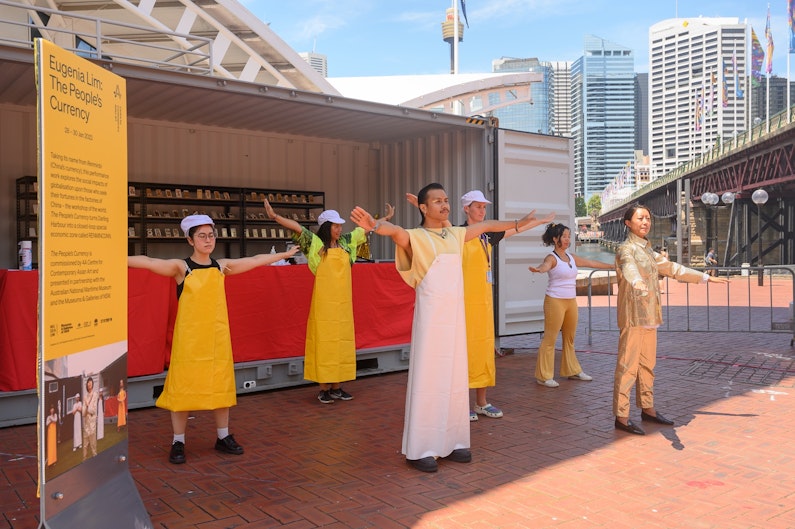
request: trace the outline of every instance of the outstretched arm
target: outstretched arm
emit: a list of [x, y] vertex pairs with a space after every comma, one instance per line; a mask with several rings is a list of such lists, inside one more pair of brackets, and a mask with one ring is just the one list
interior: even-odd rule
[[128, 267], [133, 268], [139, 268], [146, 269], [156, 274], [168, 277], [173, 277], [177, 282], [181, 282], [184, 277], [185, 271], [185, 261], [178, 259], [163, 259], [153, 258], [146, 256], [141, 255], [137, 256], [128, 256]]
[[272, 264], [283, 259], [288, 259], [298, 252], [300, 248], [294, 245], [290, 250], [283, 252], [272, 254], [259, 254], [248, 257], [233, 259], [219, 259], [218, 261], [224, 274], [231, 275], [243, 273], [258, 267]]
[[465, 241], [468, 241], [479, 236], [483, 233], [490, 232], [505, 232], [511, 229], [516, 231], [520, 231], [527, 226], [536, 220], [534, 215], [535, 209], [521, 218], [514, 221], [488, 220], [467, 226], [466, 231]]
[[536, 273], [546, 273], [557, 265], [556, 259], [551, 255], [547, 255], [544, 259], [542, 263], [536, 267], [532, 266], [528, 267], [529, 271]]
[[380, 218], [385, 221], [390, 221], [394, 215], [395, 211], [395, 207], [388, 203], [386, 203], [386, 214]]
[[302, 227], [299, 223], [294, 220], [287, 218], [275, 213], [272, 207], [269, 203], [268, 200], [264, 200], [263, 202], [267, 217], [272, 220], [274, 220], [283, 227], [300, 234], [302, 231]]
[[[556, 216], [555, 212], [550, 212], [548, 215], [541, 219], [535, 219], [526, 225], [519, 227], [518, 231], [514, 228], [505, 231], [504, 238], [507, 238], [519, 233], [526, 231], [538, 226], [550, 223]], [[535, 213], [535, 209], [529, 214], [534, 215]]]
[[362, 208], [357, 206], [351, 213], [351, 220], [360, 227], [369, 232], [371, 231], [379, 235], [391, 237], [396, 245], [402, 248], [411, 254], [410, 236], [405, 229], [388, 221], [381, 219], [376, 221], [371, 214]]
[[576, 254], [571, 254], [577, 267], [591, 268], [603, 270], [615, 270], [615, 263], [607, 263], [600, 261], [580, 257]]

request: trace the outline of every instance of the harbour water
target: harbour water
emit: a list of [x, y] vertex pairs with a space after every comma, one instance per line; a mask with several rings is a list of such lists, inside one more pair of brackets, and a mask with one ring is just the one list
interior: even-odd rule
[[615, 263], [615, 252], [597, 243], [584, 243], [576, 246], [576, 254], [581, 257], [600, 261], [608, 263]]

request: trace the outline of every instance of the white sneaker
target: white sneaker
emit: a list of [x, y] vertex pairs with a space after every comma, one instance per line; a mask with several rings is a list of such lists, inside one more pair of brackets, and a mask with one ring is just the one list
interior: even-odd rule
[[538, 384], [546, 387], [553, 388], [559, 387], [559, 385], [554, 379], [550, 379], [545, 381], [537, 380], [536, 380]]
[[469, 414], [470, 422], [473, 422], [478, 421], [478, 416], [476, 412], [471, 410]]
[[593, 379], [592, 377], [588, 375], [583, 372], [581, 372], [577, 375], [569, 376], [568, 378], [572, 380], [588, 381], [592, 381]]

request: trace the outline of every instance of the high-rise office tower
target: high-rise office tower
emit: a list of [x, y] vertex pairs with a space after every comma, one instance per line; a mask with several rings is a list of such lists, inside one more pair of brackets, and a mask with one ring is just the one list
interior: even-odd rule
[[[768, 80], [763, 76], [760, 82], [749, 89], [750, 94], [751, 112], [751, 123], [757, 123], [765, 120], [767, 116], [768, 105], [771, 117], [783, 111], [787, 108], [787, 79], [776, 76], [771, 76], [769, 80], [769, 92], [770, 94], [768, 102]], [[790, 107], [795, 103], [795, 81], [790, 81]]]
[[575, 192], [587, 200], [594, 194], [600, 194], [604, 189], [634, 158], [634, 123], [635, 101], [634, 58], [631, 49], [592, 35], [586, 35], [584, 45], [584, 54], [573, 63], [571, 70], [572, 130], [574, 154]]
[[551, 110], [550, 105], [551, 77], [552, 72], [550, 67], [535, 58], [508, 58], [504, 57], [492, 61], [492, 71], [496, 73], [519, 72], [528, 72], [541, 73], [543, 77], [542, 83], [532, 83], [530, 87], [532, 102], [515, 104], [495, 110], [491, 113], [499, 119], [500, 127], [508, 129], [546, 134], [550, 134], [550, 120]]
[[550, 121], [550, 134], [569, 137], [571, 133], [572, 116], [571, 111], [571, 63], [567, 62], [546, 62], [542, 64], [552, 69], [552, 80], [550, 94], [550, 110], [551, 114]]
[[639, 73], [635, 75], [635, 151], [641, 151], [645, 154], [649, 154], [648, 137], [648, 73]]
[[721, 141], [726, 141], [747, 128], [745, 94], [747, 25], [740, 23], [737, 18], [667, 19], [651, 26], [649, 33], [649, 144], [652, 179], [656, 179], [682, 163], [708, 151]]

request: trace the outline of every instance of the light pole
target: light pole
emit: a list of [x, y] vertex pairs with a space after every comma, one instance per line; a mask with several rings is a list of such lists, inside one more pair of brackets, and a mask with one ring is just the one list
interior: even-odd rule
[[[718, 205], [719, 199], [717, 194], [708, 191], [701, 195], [701, 202], [707, 207], [707, 211], [709, 211], [711, 216], [716, 216], [714, 206]], [[706, 238], [707, 253], [710, 247], [714, 247], [717, 246], [717, 227], [713, 232], [713, 236], [715, 240], [714, 246], [710, 241], [710, 237], [708, 236]], [[709, 234], [711, 227], [708, 219], [707, 226], [707, 233]], [[710, 263], [705, 262], [705, 266], [709, 266]], [[718, 224], [715, 221], [715, 227]]]
[[718, 227], [719, 227], [717, 206], [720, 201], [725, 205], [731, 205], [734, 201], [735, 197], [734, 193], [728, 191], [723, 193], [720, 197], [715, 193], [709, 192], [702, 193], [701, 200], [707, 207], [711, 207], [711, 213], [714, 218], [714, 229], [713, 233], [714, 241], [713, 245], [709, 245], [709, 237], [707, 243], [708, 248], [712, 246], [717, 253], [719, 244]]
[[757, 206], [758, 211], [757, 222], [758, 254], [758, 265], [759, 269], [758, 278], [758, 285], [763, 287], [764, 281], [762, 258], [762, 244], [761, 221], [761, 207], [768, 201], [768, 194], [765, 190], [760, 188], [753, 192], [751, 199]]

